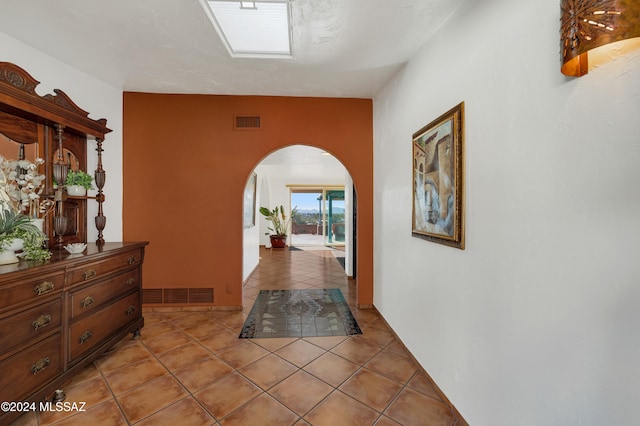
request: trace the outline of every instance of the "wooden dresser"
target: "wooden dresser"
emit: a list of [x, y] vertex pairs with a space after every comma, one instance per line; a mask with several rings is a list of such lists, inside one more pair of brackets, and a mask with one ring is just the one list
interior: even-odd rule
[[[29, 261], [0, 267], [0, 401], [32, 401], [38, 403], [52, 398], [54, 391], [58, 389], [75, 374], [129, 333], [136, 339], [144, 322], [141, 310], [142, 266], [146, 242], [129, 243], [105, 243], [102, 247], [90, 243], [84, 253], [74, 255], [55, 250], [52, 260], [38, 266]], [[0, 425], [22, 413], [0, 413]]]

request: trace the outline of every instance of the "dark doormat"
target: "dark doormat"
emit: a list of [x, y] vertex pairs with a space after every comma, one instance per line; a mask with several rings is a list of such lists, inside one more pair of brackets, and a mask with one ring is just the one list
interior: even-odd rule
[[248, 316], [238, 338], [300, 337], [333, 336], [342, 336], [362, 333], [346, 302], [342, 293], [339, 289], [309, 289], [305, 290], [261, 290]]

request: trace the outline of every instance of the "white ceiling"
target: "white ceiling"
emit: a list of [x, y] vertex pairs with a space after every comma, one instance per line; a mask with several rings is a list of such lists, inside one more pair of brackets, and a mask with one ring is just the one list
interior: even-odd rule
[[404, 63], [428, 40], [464, 0], [291, 0], [293, 33], [293, 59], [231, 59], [198, 0], [0, 0], [0, 31], [59, 60], [126, 91], [166, 93], [345, 97], [372, 98]]
[[[125, 91], [164, 93], [372, 98], [404, 63], [428, 40], [464, 0], [291, 0], [293, 59], [231, 59], [198, 0], [0, 0], [0, 31], [57, 59]], [[264, 159], [263, 164], [331, 165], [339, 162], [333, 157], [321, 155], [316, 148], [297, 146], [277, 151]]]

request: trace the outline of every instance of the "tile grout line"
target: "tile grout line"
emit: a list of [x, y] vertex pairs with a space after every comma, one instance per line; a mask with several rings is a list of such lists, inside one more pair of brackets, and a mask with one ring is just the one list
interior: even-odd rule
[[[219, 423], [218, 419], [211, 413], [203, 405], [200, 401], [182, 382], [158, 357], [153, 351], [141, 342], [158, 362], [164, 367], [172, 378], [176, 380], [179, 384], [196, 403], [217, 423]], [[138, 422], [143, 420], [160, 411], [182, 400], [182, 398], [157, 411], [139, 420]], [[229, 373], [222, 376], [212, 383], [214, 383], [225, 377], [233, 373]], [[162, 353], [168, 352], [177, 348], [174, 348]], [[222, 363], [225, 361], [221, 359]], [[207, 349], [209, 348], [204, 348]]]
[[[96, 361], [93, 361], [94, 364], [100, 375], [100, 376], [110, 392], [115, 403], [128, 426], [132, 425], [125, 413], [121, 405], [105, 375], [102, 369], [101, 369]], [[128, 341], [128, 345], [125, 345], [125, 347], [132, 343]], [[137, 341], [142, 344], [142, 340]], [[132, 364], [127, 364], [130, 365]]]

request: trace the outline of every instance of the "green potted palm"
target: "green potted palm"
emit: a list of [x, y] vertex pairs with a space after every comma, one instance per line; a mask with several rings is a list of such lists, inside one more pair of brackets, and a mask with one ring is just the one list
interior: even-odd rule
[[[291, 217], [287, 218], [283, 206], [277, 206], [271, 210], [265, 207], [260, 207], [259, 211], [273, 226], [268, 228], [270, 232], [264, 234], [270, 236], [271, 246], [274, 248], [286, 248], [287, 233]], [[297, 213], [297, 207], [292, 210], [292, 217]]]
[[47, 249], [43, 248], [44, 243], [46, 239], [46, 235], [35, 226], [27, 215], [8, 209], [4, 210], [0, 210], [0, 265], [4, 264], [17, 263], [19, 260], [15, 252], [22, 250], [21, 256], [26, 260], [46, 260], [50, 258], [51, 254]]
[[92, 183], [93, 177], [89, 174], [83, 171], [79, 170], [76, 171], [70, 170], [65, 181], [65, 185], [68, 195], [73, 196], [85, 196], [88, 190], [93, 189]]

